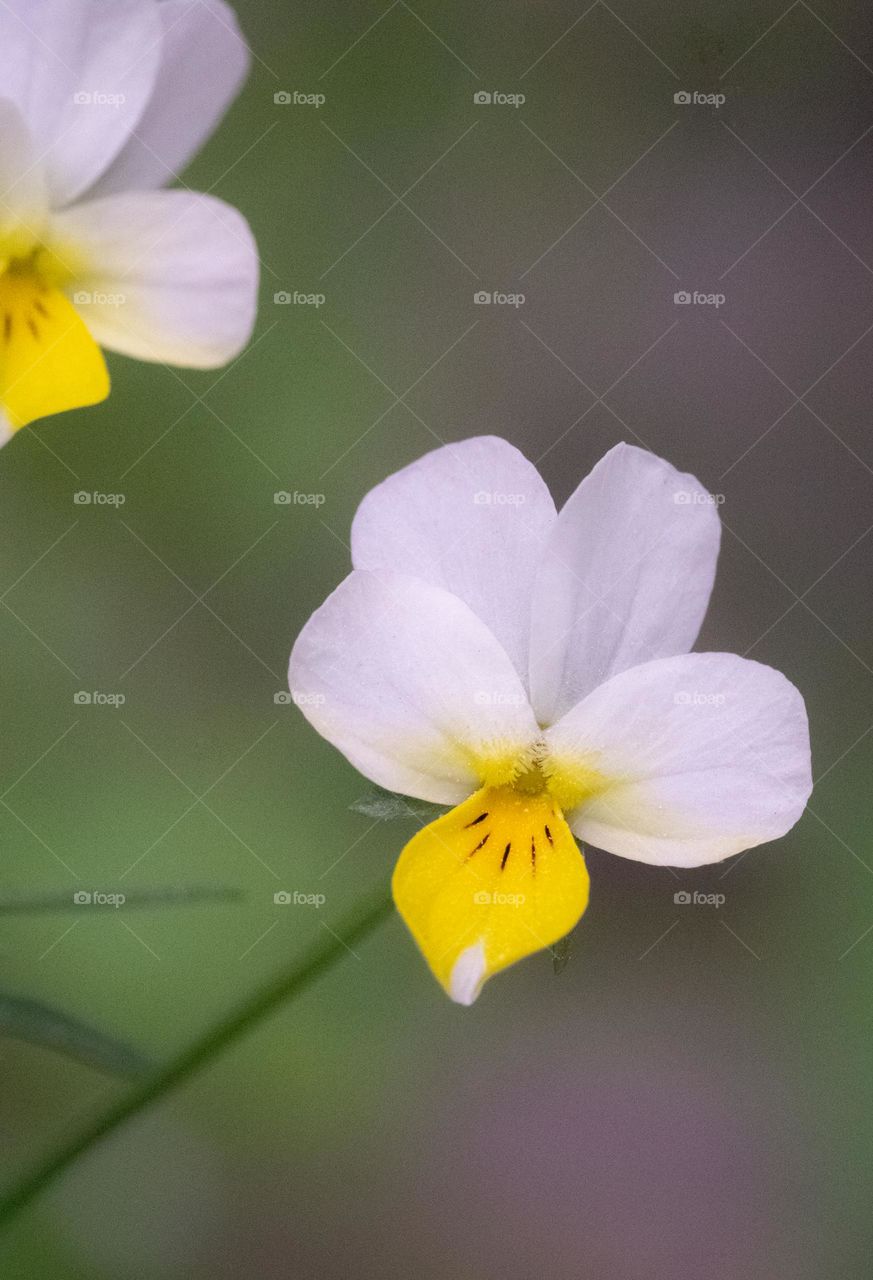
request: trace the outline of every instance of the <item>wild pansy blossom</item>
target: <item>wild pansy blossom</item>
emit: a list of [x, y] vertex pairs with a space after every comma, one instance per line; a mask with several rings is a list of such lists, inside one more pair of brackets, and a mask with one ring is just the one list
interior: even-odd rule
[[304, 626], [291, 654], [289, 678], [294, 699], [317, 730], [362, 773], [385, 789], [455, 807], [416, 834], [401, 854], [392, 879], [395, 903], [437, 978], [454, 1001], [470, 1005], [490, 975], [565, 936], [585, 911], [590, 881], [576, 838], [618, 855], [657, 865], [689, 867], [710, 863], [783, 835], [799, 819], [811, 790], [809, 735], [803, 699], [788, 679], [767, 666], [726, 653], [691, 653], [712, 591], [720, 537], [718, 508], [697, 480], [642, 449], [620, 444], [603, 457], [558, 514], [541, 476], [512, 445], [484, 436], [436, 450], [387, 479], [364, 498], [352, 526], [353, 571]]
[[157, 189], [175, 178], [214, 127], [245, 76], [249, 56], [230, 9], [218, 0], [6, 0], [0, 6], [0, 444], [16, 429], [42, 416], [99, 402], [107, 396], [110, 382], [100, 346], [140, 359], [196, 368], [220, 367], [241, 350], [250, 335], [256, 307], [257, 254], [248, 225], [240, 214], [212, 196]]

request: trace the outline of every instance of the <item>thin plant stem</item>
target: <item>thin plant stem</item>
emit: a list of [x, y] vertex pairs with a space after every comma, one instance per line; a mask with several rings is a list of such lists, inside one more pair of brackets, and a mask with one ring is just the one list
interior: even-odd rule
[[289, 969], [268, 980], [231, 1013], [146, 1078], [136, 1087], [48, 1158], [0, 1200], [0, 1225], [6, 1224], [83, 1155], [139, 1114], [217, 1059], [223, 1051], [284, 1004], [306, 990], [316, 979], [329, 970], [346, 954], [354, 954], [354, 945], [362, 941], [391, 914], [392, 903], [384, 894], [368, 903], [311, 946]]

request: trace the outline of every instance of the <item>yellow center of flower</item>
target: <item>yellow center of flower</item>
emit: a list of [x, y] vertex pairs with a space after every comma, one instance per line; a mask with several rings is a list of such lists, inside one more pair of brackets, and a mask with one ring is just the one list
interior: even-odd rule
[[593, 770], [560, 771], [539, 759], [535, 751], [518, 765], [511, 783], [486, 784], [470, 798], [420, 831], [405, 847], [395, 869], [392, 885], [396, 905], [439, 982], [453, 999], [469, 1005], [489, 976], [527, 955], [556, 943], [574, 927], [588, 904], [589, 878], [582, 855], [563, 815], [563, 806], [573, 807], [603, 788], [607, 781]]
[[15, 430], [38, 418], [101, 401], [109, 394], [109, 379], [102, 353], [63, 290], [71, 281], [71, 271], [57, 255], [42, 247], [25, 247], [18, 233], [0, 241], [0, 425], [4, 417]]

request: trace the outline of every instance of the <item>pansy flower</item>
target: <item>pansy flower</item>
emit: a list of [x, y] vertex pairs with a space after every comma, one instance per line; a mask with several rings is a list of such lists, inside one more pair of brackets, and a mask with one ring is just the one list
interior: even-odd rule
[[540, 474], [514, 447], [499, 438], [481, 437], [440, 448], [388, 478], [363, 499], [352, 526], [353, 571], [308, 621], [293, 648], [289, 674], [292, 696], [309, 720], [365, 777], [395, 792], [454, 807], [415, 834], [401, 854], [392, 878], [395, 903], [436, 977], [453, 1000], [470, 1005], [489, 976], [569, 933], [588, 905], [589, 878], [577, 839], [615, 854], [659, 866], [696, 867], [782, 836], [799, 819], [811, 790], [809, 735], [803, 699], [786, 677], [765, 665], [726, 653], [691, 653], [712, 591], [721, 531], [717, 505], [696, 479], [642, 449], [620, 443], [602, 458], [558, 513]]
[[244, 79], [249, 56], [230, 9], [220, 0], [4, 0], [0, 7], [0, 444], [33, 419], [101, 401], [109, 392], [109, 379], [101, 346], [140, 359], [196, 368], [218, 367], [238, 353], [247, 341], [254, 321], [258, 259], [248, 224], [239, 213], [212, 196], [159, 189], [175, 178], [212, 130]]

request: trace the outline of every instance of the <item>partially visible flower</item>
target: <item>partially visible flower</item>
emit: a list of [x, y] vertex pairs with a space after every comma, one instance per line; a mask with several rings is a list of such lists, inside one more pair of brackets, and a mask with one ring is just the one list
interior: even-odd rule
[[109, 394], [109, 379], [100, 346], [141, 359], [197, 368], [219, 367], [243, 349], [255, 318], [258, 260], [249, 226], [238, 212], [211, 196], [157, 189], [175, 178], [214, 127], [245, 77], [249, 55], [230, 8], [218, 0], [6, 0], [0, 7], [0, 445], [18, 428], [46, 415], [99, 402]]
[[811, 790], [809, 735], [803, 699], [788, 679], [769, 667], [725, 653], [690, 654], [711, 594], [720, 539], [718, 507], [697, 481], [644, 450], [621, 444], [605, 455], [558, 513], [535, 467], [506, 441], [486, 436], [439, 449], [387, 479], [363, 500], [352, 526], [353, 571], [305, 625], [291, 654], [289, 680], [295, 700], [311, 723], [367, 777], [393, 791], [456, 807], [420, 831], [402, 852], [393, 877], [394, 901], [440, 983], [454, 1000], [468, 1005], [493, 973], [568, 934], [587, 906], [589, 876], [573, 835], [607, 851], [651, 864], [690, 867], [711, 863], [784, 834], [800, 818]]

